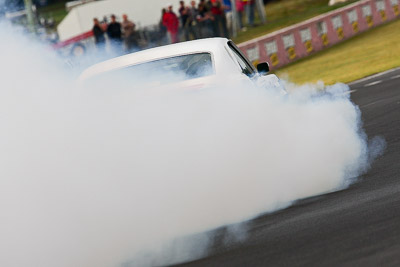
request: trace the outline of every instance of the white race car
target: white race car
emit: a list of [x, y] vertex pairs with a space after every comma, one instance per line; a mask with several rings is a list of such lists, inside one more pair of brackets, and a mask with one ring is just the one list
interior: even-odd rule
[[254, 83], [259, 86], [264, 86], [267, 88], [275, 88], [284, 93], [279, 80], [276, 75], [272, 74], [267, 75], [269, 70], [269, 66], [267, 62], [258, 64], [256, 69], [234, 43], [230, 40], [223, 38], [212, 38], [191, 41], [158, 47], [126, 55], [102, 62], [92, 66], [85, 70], [81, 75], [79, 80], [84, 83], [93, 82], [104, 85], [104, 82], [119, 83], [117, 82], [129, 83], [129, 86], [155, 86], [160, 87], [167, 86], [179, 89], [183, 88], [190, 89], [197, 89], [214, 86], [225, 85], [229, 82], [234, 84], [247, 83]]

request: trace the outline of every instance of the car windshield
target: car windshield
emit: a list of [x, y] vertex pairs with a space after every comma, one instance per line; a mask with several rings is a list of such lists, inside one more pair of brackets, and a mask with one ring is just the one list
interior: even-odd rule
[[91, 82], [108, 82], [106, 83], [113, 82], [123, 81], [123, 83], [129, 82], [129, 85], [160, 85], [208, 76], [215, 73], [212, 62], [212, 58], [210, 53], [195, 53], [193, 54], [183, 55], [156, 60], [131, 66], [101, 74], [91, 78]]

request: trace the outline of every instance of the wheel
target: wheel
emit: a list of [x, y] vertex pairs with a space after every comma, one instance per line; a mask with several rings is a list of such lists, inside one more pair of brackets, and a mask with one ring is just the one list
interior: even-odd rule
[[73, 57], [79, 57], [83, 56], [86, 52], [86, 50], [85, 46], [81, 43], [77, 43], [73, 45], [71, 49], [70, 54]]

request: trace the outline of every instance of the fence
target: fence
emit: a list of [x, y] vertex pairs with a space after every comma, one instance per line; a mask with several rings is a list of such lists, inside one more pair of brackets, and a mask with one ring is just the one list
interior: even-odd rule
[[303, 22], [257, 38], [239, 44], [240, 48], [254, 64], [268, 61], [272, 70], [280, 67], [340, 42], [356, 35], [382, 23], [399, 18], [400, 0], [363, 0], [330, 12], [321, 15]]

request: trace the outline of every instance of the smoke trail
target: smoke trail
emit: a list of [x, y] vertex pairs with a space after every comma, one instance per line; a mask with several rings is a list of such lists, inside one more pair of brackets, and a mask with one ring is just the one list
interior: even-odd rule
[[[163, 93], [143, 90], [132, 90], [122, 86], [89, 88], [79, 88], [62, 67], [62, 62], [39, 45], [31, 44], [23, 37], [5, 31], [1, 34], [9, 41], [0, 43], [2, 83], [0, 94], [0, 144], [1, 148], [0, 189], [0, 248], [4, 253], [0, 257], [0, 266], [116, 266], [133, 264], [142, 265], [164, 264], [201, 256], [208, 243], [208, 237], [199, 233], [217, 227], [250, 219], [260, 214], [290, 205], [294, 200], [345, 188], [369, 165], [367, 139], [361, 128], [360, 111], [343, 92], [348, 90], [347, 85], [335, 85], [322, 92], [308, 88], [297, 88], [296, 93], [286, 97], [278, 96], [263, 88], [228, 85], [212, 89], [180, 92], [167, 87]], [[197, 233], [196, 238], [177, 244], [170, 240]], [[374, 140], [379, 147], [383, 144], [381, 140]], [[373, 156], [379, 155], [380, 151], [374, 150]]]

